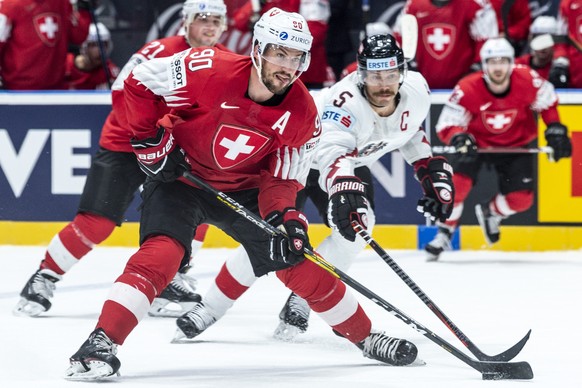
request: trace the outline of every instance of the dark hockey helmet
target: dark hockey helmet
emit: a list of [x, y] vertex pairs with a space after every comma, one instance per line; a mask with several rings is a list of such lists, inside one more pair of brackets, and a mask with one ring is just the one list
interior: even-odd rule
[[407, 69], [407, 64], [402, 50], [392, 35], [388, 34], [366, 36], [362, 41], [359, 48], [357, 56], [359, 85], [369, 84], [371, 80], [370, 75], [376, 72], [398, 69], [398, 74], [395, 74], [395, 80], [401, 85], [406, 75]]

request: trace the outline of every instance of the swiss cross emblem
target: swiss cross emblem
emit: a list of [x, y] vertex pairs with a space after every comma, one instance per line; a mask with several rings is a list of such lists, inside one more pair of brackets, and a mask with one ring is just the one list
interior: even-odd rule
[[59, 15], [55, 13], [44, 13], [34, 17], [34, 24], [37, 35], [39, 36], [44, 44], [51, 47], [55, 46], [57, 39], [61, 32], [61, 23], [60, 21], [61, 19]]
[[437, 59], [441, 59], [447, 56], [450, 52], [455, 42], [456, 31], [455, 27], [447, 24], [436, 23], [426, 25], [422, 29], [422, 37], [424, 45], [431, 56]]
[[214, 160], [221, 169], [230, 169], [242, 163], [255, 155], [270, 141], [270, 137], [257, 131], [246, 128], [237, 127], [229, 125], [221, 125], [214, 138], [212, 146]]
[[495, 134], [505, 133], [512, 125], [517, 115], [517, 110], [513, 109], [511, 110], [496, 112], [481, 112], [482, 121], [486, 129]]

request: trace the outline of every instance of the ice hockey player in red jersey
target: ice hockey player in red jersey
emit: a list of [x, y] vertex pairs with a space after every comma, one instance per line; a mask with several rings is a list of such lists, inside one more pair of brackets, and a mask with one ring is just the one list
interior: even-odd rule
[[[74, 219], [52, 238], [38, 270], [31, 276], [20, 294], [21, 298], [14, 309], [16, 315], [37, 316], [50, 309], [55, 283], [97, 245], [110, 236], [114, 229], [124, 221], [124, 215], [140, 185], [145, 181], [146, 176], [139, 168], [130, 140], [133, 136], [128, 124], [128, 114], [124, 94], [124, 81], [138, 64], [160, 57], [167, 57], [192, 47], [215, 46], [226, 26], [226, 7], [222, 0], [186, 0], [182, 10], [186, 35], [159, 39], [148, 43], [131, 57], [112, 86], [112, 109], [102, 129], [99, 142], [99, 149], [92, 162], [82, 194], [77, 214]], [[192, 291], [195, 286], [192, 278], [184, 273], [188, 268], [186, 259], [182, 269], [156, 299], [150, 314], [158, 316], [179, 316], [200, 300], [200, 296]], [[194, 250], [200, 247], [207, 227], [203, 225], [197, 231], [197, 236], [191, 245]], [[149, 114], [161, 117], [170, 110], [161, 102], [152, 108]]]
[[[489, 0], [407, 0], [403, 12], [415, 16], [418, 23], [418, 45], [416, 53], [417, 70], [424, 75], [431, 89], [451, 89], [464, 76], [471, 72], [471, 66], [479, 61], [479, 49], [488, 38], [497, 37], [498, 31], [496, 15]], [[396, 26], [395, 30], [399, 32], [400, 27]]]
[[[350, 221], [353, 216], [371, 233], [375, 223], [373, 183], [369, 166], [388, 153], [399, 150], [407, 162], [415, 167], [415, 172], [425, 194], [419, 203], [419, 211], [435, 219], [446, 220], [452, 209], [454, 197], [451, 167], [443, 157], [433, 158], [431, 148], [422, 126], [430, 107], [430, 96], [426, 82], [420, 73], [408, 71], [404, 55], [392, 35], [378, 34], [362, 39], [357, 56], [358, 69], [330, 88], [323, 89], [315, 98], [322, 120], [322, 137], [317, 150], [316, 163], [312, 166], [304, 189], [299, 192], [296, 204], [301, 210], [308, 197], [312, 200], [321, 216], [332, 229], [331, 233], [316, 250], [340, 270], [347, 271], [358, 254], [367, 245], [353, 230]], [[233, 304], [256, 280], [244, 251], [228, 259], [202, 300], [186, 317], [194, 321], [196, 326], [195, 335], [199, 335], [223, 316]], [[307, 329], [310, 310], [308, 303], [297, 294], [292, 293], [280, 313], [280, 322], [274, 334], [275, 338], [288, 341]]]
[[2, 0], [0, 4], [0, 89], [15, 90], [33, 90], [66, 89], [67, 85], [65, 81], [65, 63], [69, 45], [81, 45], [87, 36], [90, 23], [90, 15], [87, 9], [90, 0], [81, 0], [77, 2], [79, 7], [86, 8], [78, 10], [71, 5], [72, 0]]
[[558, 35], [565, 36], [567, 43], [558, 45], [558, 50], [560, 55], [558, 59], [561, 63], [561, 69], [562, 73], [569, 74], [569, 80], [568, 87], [575, 88], [582, 88], [582, 0], [560, 0], [558, 19]]
[[[122, 275], [116, 280], [105, 303], [95, 330], [70, 359], [71, 364], [66, 374], [69, 379], [102, 378], [115, 375], [121, 366], [115, 352], [146, 313], [158, 290], [166, 286], [179, 268], [180, 261], [189, 256], [190, 243], [198, 224], [206, 222], [218, 226], [242, 245], [249, 255], [254, 274], [261, 276], [273, 271], [284, 284], [306, 299], [310, 306], [338, 333], [362, 349], [364, 355], [393, 365], [406, 365], [416, 360], [417, 348], [409, 341], [393, 338], [372, 330], [370, 321], [355, 297], [341, 281], [303, 256], [305, 247], [309, 247], [307, 218], [294, 207], [297, 191], [301, 189], [311, 163], [321, 131], [317, 110], [309, 92], [297, 78], [308, 66], [312, 39], [303, 16], [275, 8], [261, 16], [254, 29], [251, 58], [209, 48], [189, 49], [170, 58], [155, 59], [137, 66], [127, 79], [125, 90], [128, 110], [134, 112], [128, 121], [135, 135], [132, 144], [141, 166], [149, 177], [144, 186], [139, 250], [130, 259]], [[203, 190], [194, 186], [181, 176], [185, 168], [272, 223], [285, 229], [288, 236], [271, 236]], [[196, 324], [186, 316], [178, 320], [179, 328], [187, 335], [192, 335]], [[159, 121], [153, 111], [161, 99], [173, 109]]]
[[[91, 24], [88, 37], [82, 45], [78, 56], [71, 53], [67, 54], [66, 72], [65, 77], [68, 85], [68, 89], [75, 90], [105, 90], [110, 88], [110, 86], [115, 80], [120, 70], [110, 58], [113, 47], [110, 31], [101, 23]], [[106, 60], [107, 71], [102, 63], [102, 55]]]
[[572, 149], [567, 128], [561, 123], [557, 109], [558, 98], [552, 85], [527, 66], [513, 65], [515, 51], [506, 39], [498, 38], [487, 41], [481, 50], [482, 70], [463, 78], [455, 87], [439, 118], [436, 129], [440, 140], [455, 147], [459, 155], [455, 163], [453, 180], [456, 190], [456, 199], [451, 217], [445, 222], [440, 222], [437, 236], [425, 247], [429, 260], [436, 260], [443, 251], [450, 246], [450, 237], [458, 225], [465, 200], [477, 181], [477, 175], [482, 166], [489, 166], [498, 175], [499, 193], [476, 206], [475, 211], [486, 240], [491, 245], [500, 239], [500, 224], [505, 218], [528, 209], [532, 206], [534, 197], [534, 154], [478, 154], [476, 149], [486, 147], [526, 147], [537, 138], [537, 119], [535, 113], [539, 113], [546, 124], [545, 138], [549, 146], [553, 148], [553, 159], [557, 161], [571, 156]]

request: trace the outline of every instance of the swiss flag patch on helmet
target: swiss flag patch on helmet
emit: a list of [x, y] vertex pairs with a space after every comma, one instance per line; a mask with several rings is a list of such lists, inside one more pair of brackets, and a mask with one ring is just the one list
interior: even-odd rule
[[212, 146], [212, 151], [215, 162], [222, 169], [230, 169], [242, 163], [251, 158], [264, 148], [271, 139], [271, 138], [264, 134], [251, 129], [232, 126], [230, 125], [221, 125], [214, 138]]
[[59, 14], [53, 13], [44, 13], [34, 17], [34, 24], [36, 32], [44, 44], [51, 47], [55, 46], [56, 42], [58, 38], [61, 33], [61, 19]]

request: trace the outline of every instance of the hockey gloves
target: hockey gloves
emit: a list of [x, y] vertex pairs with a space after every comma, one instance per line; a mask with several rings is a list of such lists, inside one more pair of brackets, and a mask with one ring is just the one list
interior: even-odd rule
[[351, 222], [354, 220], [367, 229], [368, 219], [368, 202], [365, 191], [365, 186], [360, 179], [354, 176], [336, 178], [329, 191], [329, 197], [328, 220], [331, 227], [339, 231], [342, 236], [348, 240], [353, 242], [356, 238], [356, 233], [352, 227]]
[[470, 134], [462, 132], [455, 135], [451, 138], [450, 145], [455, 148], [459, 155], [458, 160], [462, 163], [469, 163], [474, 162], [477, 158], [477, 146], [474, 137]]
[[270, 224], [277, 227], [285, 232], [271, 237], [269, 249], [271, 260], [294, 265], [300, 262], [304, 259], [304, 249], [312, 249], [307, 235], [308, 225], [308, 221], [305, 215], [298, 210], [290, 208], [285, 210], [283, 214], [277, 211], [269, 214], [266, 219]]
[[181, 176], [183, 172], [189, 170], [189, 166], [185, 159], [184, 151], [179, 146], [177, 148], [172, 134], [168, 132], [162, 127], [160, 127], [155, 137], [145, 139], [141, 140], [131, 139], [130, 142], [137, 157], [141, 170], [153, 180], [164, 182], [172, 182]]
[[572, 153], [572, 147], [570, 139], [568, 136], [568, 132], [567, 127], [562, 124], [558, 122], [553, 122], [555, 123], [550, 123], [545, 131], [545, 136], [547, 143], [553, 150], [553, 160], [557, 162], [560, 158], [570, 157]]
[[452, 179], [453, 174], [453, 170], [451, 166], [444, 157], [434, 157], [420, 160], [414, 164], [417, 179], [420, 183], [425, 196], [419, 200], [417, 206], [418, 211], [433, 220], [437, 219], [443, 223], [451, 214], [454, 202], [454, 187]]
[[569, 84], [569, 60], [563, 57], [559, 57], [553, 61], [550, 70], [548, 78], [549, 82], [553, 84], [555, 88], [567, 88]]

